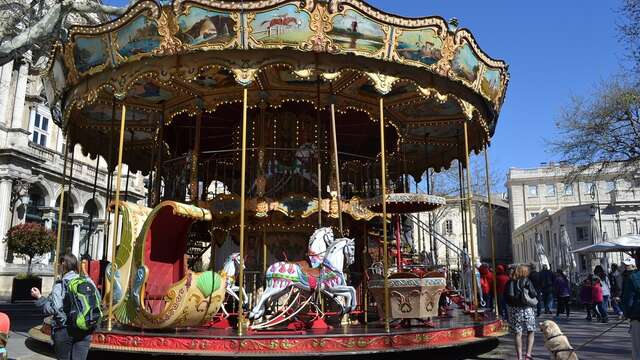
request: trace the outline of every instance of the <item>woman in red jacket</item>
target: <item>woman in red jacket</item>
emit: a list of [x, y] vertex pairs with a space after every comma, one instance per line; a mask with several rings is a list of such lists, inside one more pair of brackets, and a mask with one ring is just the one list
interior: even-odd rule
[[485, 301], [485, 307], [489, 308], [493, 308], [493, 283], [494, 279], [493, 274], [490, 270], [489, 266], [485, 264], [482, 264], [479, 269], [481, 280], [480, 282], [483, 300]]
[[593, 308], [594, 312], [598, 318], [598, 321], [605, 321], [605, 314], [603, 314], [603, 299], [604, 301], [603, 291], [600, 280], [597, 276], [594, 276], [593, 284], [592, 289], [592, 294]]
[[498, 305], [501, 316], [505, 319], [507, 319], [508, 315], [506, 299], [504, 293], [506, 285], [509, 280], [509, 276], [506, 274], [506, 270], [504, 265], [498, 265], [496, 271], [496, 285], [498, 300]]

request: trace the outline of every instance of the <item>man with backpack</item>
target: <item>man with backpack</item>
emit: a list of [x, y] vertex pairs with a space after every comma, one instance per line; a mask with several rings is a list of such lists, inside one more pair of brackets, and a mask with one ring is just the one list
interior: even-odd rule
[[630, 319], [630, 331], [632, 343], [632, 360], [640, 360], [640, 273], [636, 268], [635, 258], [626, 258], [623, 262], [627, 276], [625, 277], [622, 290], [622, 299], [621, 304], [625, 318]]
[[60, 256], [59, 273], [63, 275], [61, 280], [56, 281], [49, 296], [44, 297], [37, 288], [31, 288], [31, 295], [37, 299], [36, 306], [40, 307], [45, 315], [53, 315], [52, 337], [56, 358], [63, 360], [83, 360], [87, 358], [92, 333], [100, 323], [102, 315], [101, 302], [100, 296], [95, 285], [90, 278], [79, 275], [79, 263], [77, 258], [71, 254]]

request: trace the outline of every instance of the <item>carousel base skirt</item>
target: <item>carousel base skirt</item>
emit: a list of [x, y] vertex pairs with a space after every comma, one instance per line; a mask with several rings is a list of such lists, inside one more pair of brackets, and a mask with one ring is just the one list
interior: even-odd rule
[[[494, 317], [475, 322], [468, 316], [434, 320], [432, 326], [394, 327], [387, 333], [381, 323], [373, 323], [365, 325], [352, 325], [326, 330], [315, 330], [284, 332], [259, 331], [240, 337], [235, 329], [184, 329], [168, 332], [134, 330], [115, 328], [110, 332], [99, 330], [92, 335], [91, 349], [99, 351], [184, 355], [238, 357], [266, 357], [323, 355], [345, 355], [423, 350], [465, 346], [470, 344], [494, 339], [505, 334], [504, 323]], [[50, 343], [50, 337], [41, 331], [41, 325], [29, 330], [29, 336], [34, 340]]]

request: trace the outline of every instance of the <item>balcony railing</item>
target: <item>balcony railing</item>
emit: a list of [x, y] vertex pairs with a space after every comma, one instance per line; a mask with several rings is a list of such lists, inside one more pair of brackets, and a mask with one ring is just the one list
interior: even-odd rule
[[630, 189], [628, 190], [614, 190], [610, 192], [611, 198], [611, 203], [613, 206], [620, 205], [640, 205], [640, 189]]

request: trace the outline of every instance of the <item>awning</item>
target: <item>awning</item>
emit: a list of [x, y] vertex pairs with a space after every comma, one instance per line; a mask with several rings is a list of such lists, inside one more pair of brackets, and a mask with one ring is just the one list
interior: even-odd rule
[[575, 253], [579, 253], [583, 254], [585, 253], [608, 252], [622, 252], [635, 250], [640, 249], [640, 235], [626, 235], [621, 237], [611, 240], [583, 247], [572, 252]]

